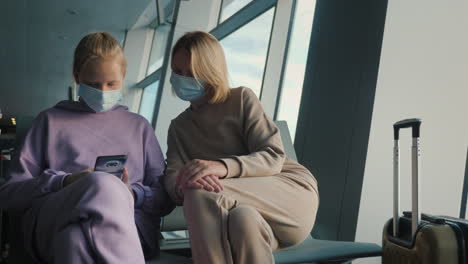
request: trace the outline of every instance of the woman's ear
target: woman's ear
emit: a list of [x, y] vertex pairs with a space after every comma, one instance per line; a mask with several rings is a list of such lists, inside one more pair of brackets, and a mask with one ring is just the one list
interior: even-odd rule
[[212, 85], [208, 84], [206, 84], [204, 88], [205, 88], [206, 93], [209, 98], [212, 98], [213, 97], [215, 93], [214, 88]]

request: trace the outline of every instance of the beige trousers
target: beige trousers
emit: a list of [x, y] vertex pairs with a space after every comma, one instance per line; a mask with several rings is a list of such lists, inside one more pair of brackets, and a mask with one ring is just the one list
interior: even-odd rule
[[216, 193], [193, 189], [185, 191], [184, 204], [184, 212], [189, 231], [193, 258], [195, 264], [225, 264], [237, 263], [241, 264], [274, 263], [272, 252], [300, 243], [308, 236], [314, 223], [319, 200], [317, 192], [311, 183], [298, 184], [298, 181], [283, 174], [274, 176], [234, 178], [221, 180], [225, 190], [220, 193]]

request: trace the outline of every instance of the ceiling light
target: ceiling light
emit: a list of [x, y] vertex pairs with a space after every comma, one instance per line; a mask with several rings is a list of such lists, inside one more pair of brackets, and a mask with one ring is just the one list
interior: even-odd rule
[[73, 9], [67, 9], [66, 12], [70, 15], [75, 15], [79, 14], [79, 12]]

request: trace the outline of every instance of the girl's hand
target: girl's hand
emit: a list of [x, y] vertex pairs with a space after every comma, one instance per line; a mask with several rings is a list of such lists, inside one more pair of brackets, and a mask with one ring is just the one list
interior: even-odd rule
[[66, 176], [63, 182], [63, 187], [65, 187], [69, 185], [83, 177], [87, 175], [88, 173], [93, 171], [94, 170], [91, 168], [86, 169], [79, 172]]
[[124, 168], [122, 176], [122, 180], [126, 185], [133, 197], [135, 200], [135, 194], [132, 187], [131, 188], [131, 184], [129, 182], [129, 176], [127, 168]]
[[214, 176], [218, 178], [226, 177], [228, 171], [224, 163], [220, 161], [214, 161], [200, 160], [196, 159], [189, 162], [182, 167], [177, 178], [176, 187], [184, 188], [188, 184], [192, 184], [196, 182], [204, 177], [209, 175]]

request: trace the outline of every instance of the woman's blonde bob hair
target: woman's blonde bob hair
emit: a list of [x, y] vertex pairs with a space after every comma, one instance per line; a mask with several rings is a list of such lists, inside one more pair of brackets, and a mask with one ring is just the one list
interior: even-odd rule
[[228, 98], [230, 90], [228, 79], [228, 75], [226, 61], [223, 48], [215, 37], [209, 33], [202, 31], [193, 31], [185, 34], [175, 44], [172, 51], [172, 58], [179, 50], [183, 49], [189, 54], [191, 63], [190, 68], [193, 75], [196, 80], [204, 81], [206, 84], [207, 91], [210, 97], [209, 103], [222, 103]]
[[79, 73], [84, 69], [89, 62], [95, 59], [105, 59], [115, 57], [119, 59], [122, 66], [123, 73], [125, 76], [127, 65], [126, 60], [124, 56], [123, 50], [118, 41], [110, 34], [106, 32], [99, 32], [97, 33], [91, 33], [82, 38], [75, 50], [74, 55], [73, 69], [73, 73], [76, 78]]

